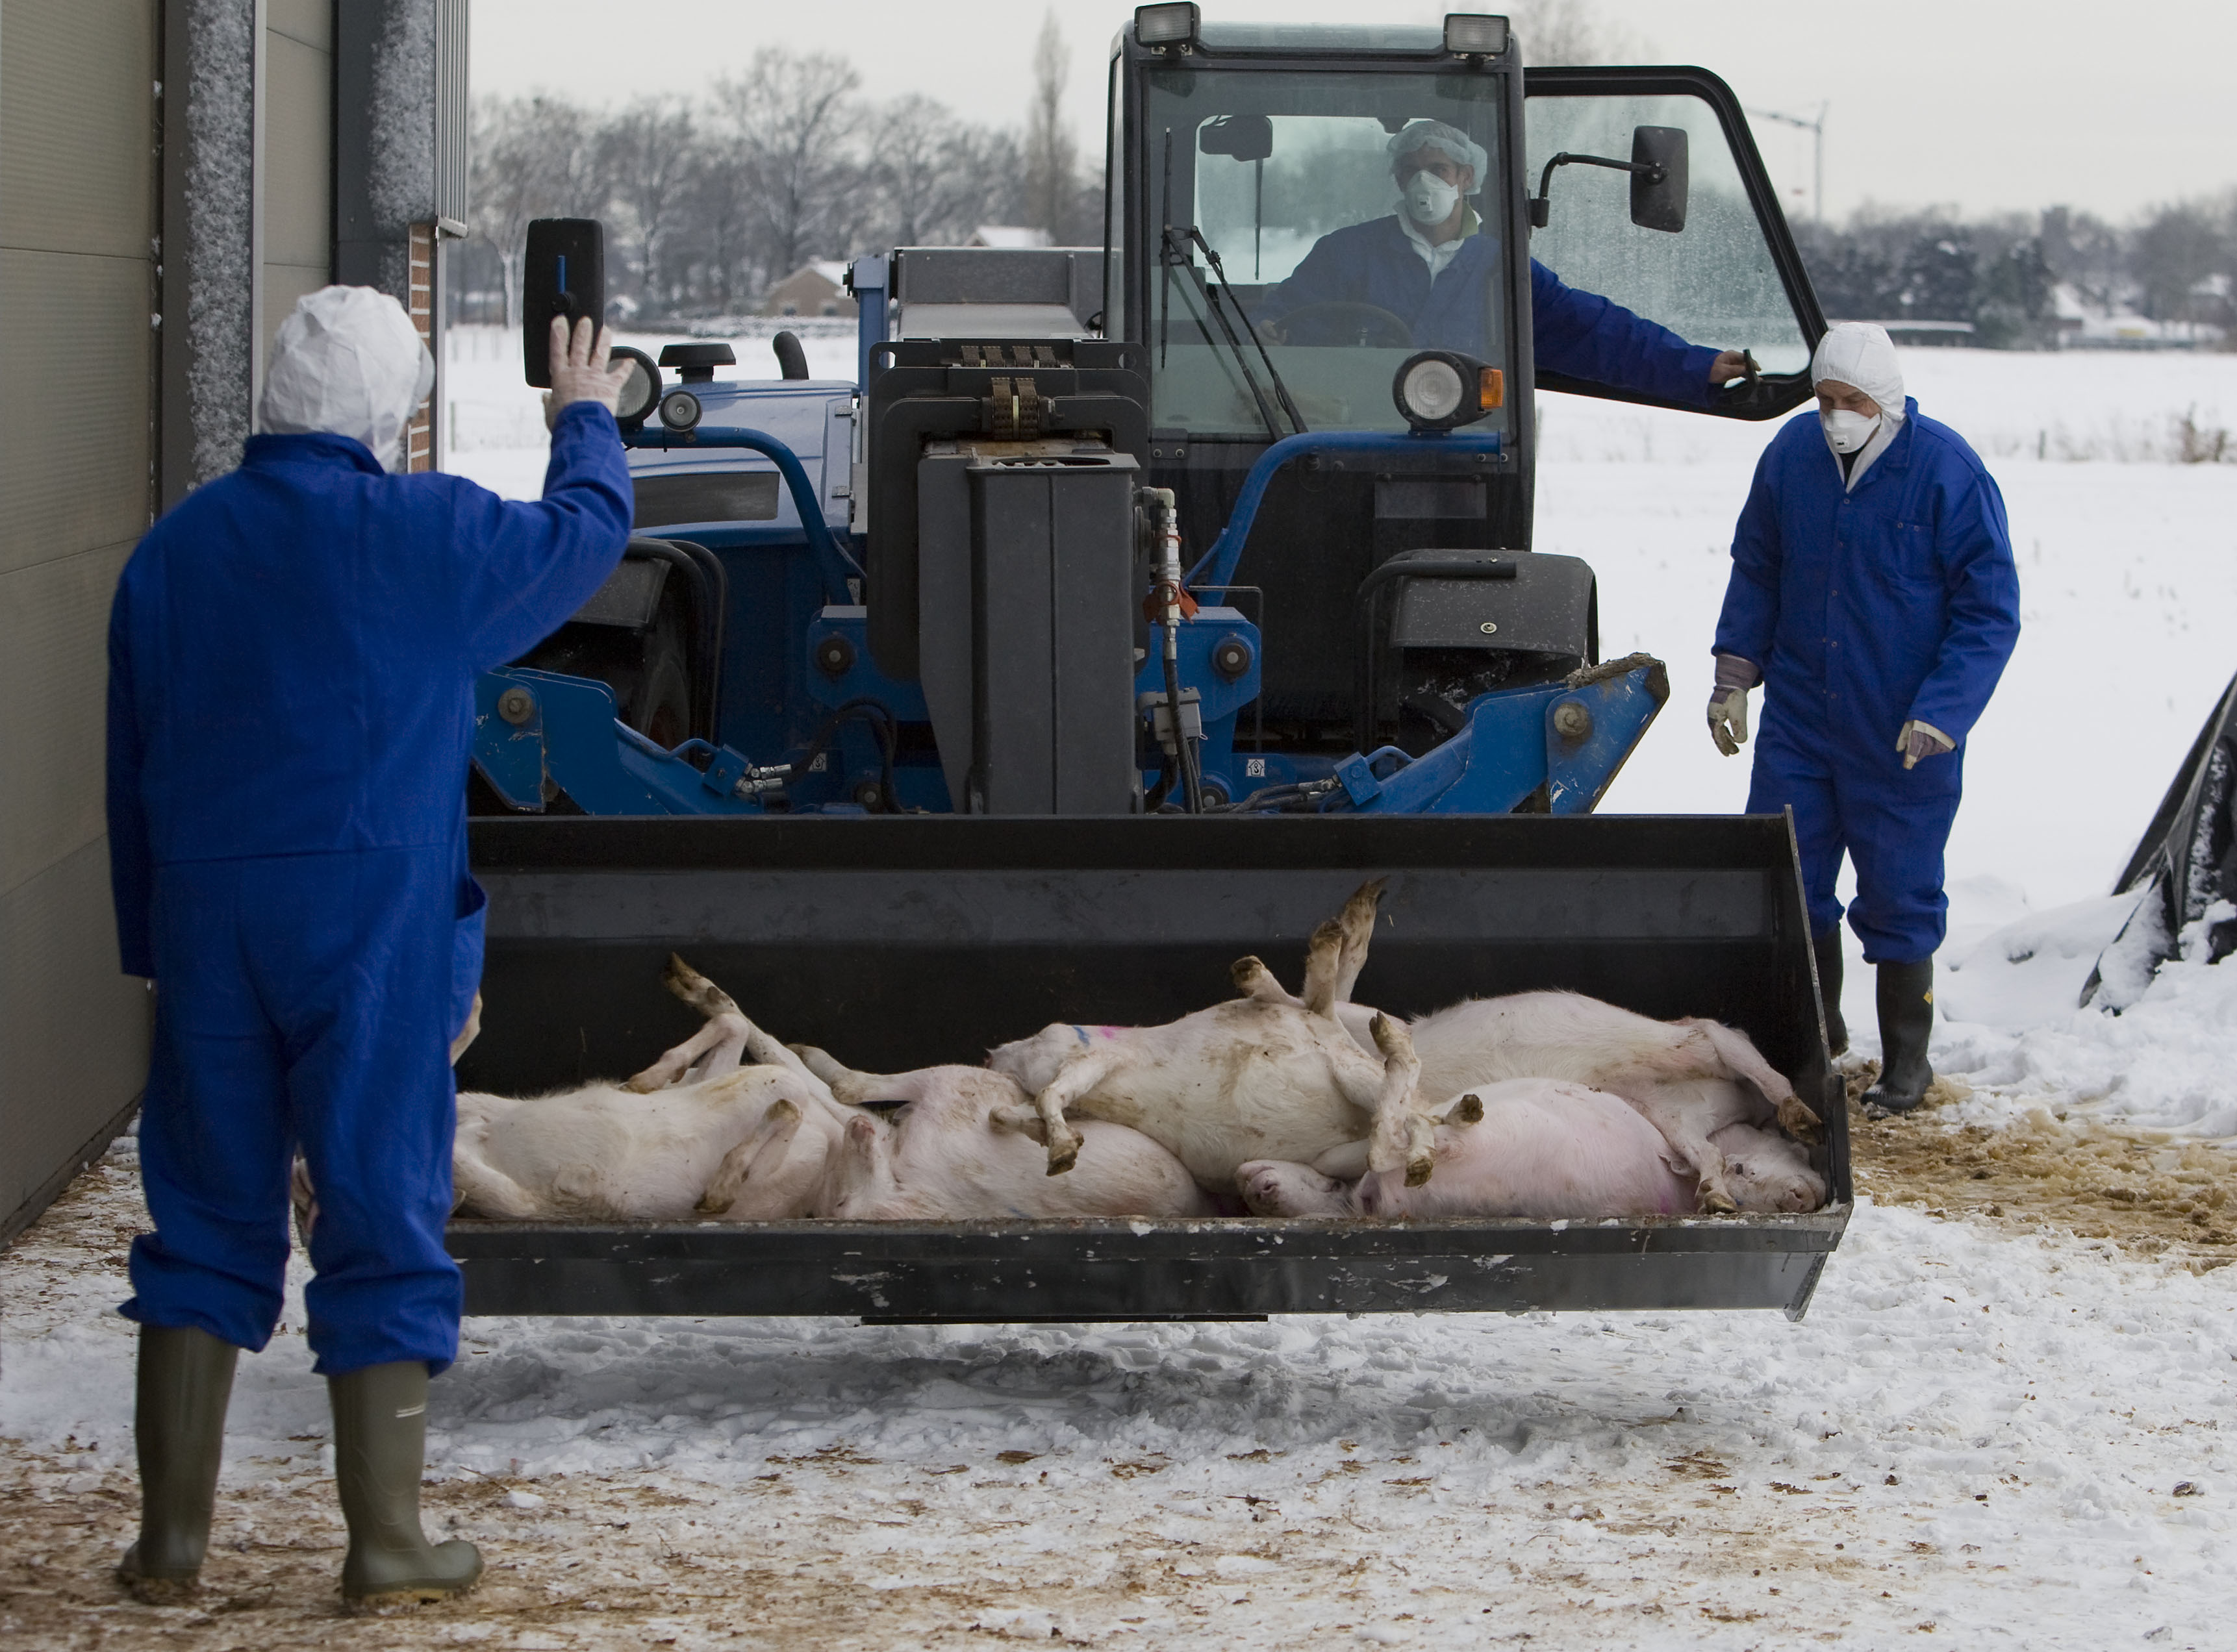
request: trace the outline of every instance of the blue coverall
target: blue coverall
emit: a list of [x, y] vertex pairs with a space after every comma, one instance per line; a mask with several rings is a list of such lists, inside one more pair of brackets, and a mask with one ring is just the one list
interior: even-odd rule
[[[1262, 306], [1276, 319], [1312, 303], [1363, 302], [1386, 310], [1409, 324], [1415, 347], [1450, 349], [1479, 356], [1488, 353], [1485, 293], [1504, 270], [1504, 253], [1497, 238], [1481, 233], [1467, 235], [1449, 263], [1433, 280], [1428, 266], [1395, 214], [1331, 232], [1318, 241]], [[1689, 344], [1673, 332], [1595, 294], [1567, 287], [1548, 267], [1531, 260], [1534, 355], [1537, 369], [1637, 392], [1682, 405], [1708, 405], [1716, 392], [1708, 377], [1717, 350]]]
[[281, 1309], [291, 1155], [300, 1143], [317, 1195], [308, 1338], [322, 1374], [415, 1359], [439, 1370], [454, 1358], [463, 1289], [441, 1236], [451, 1207], [454, 1094], [446, 1048], [465, 1019], [480, 975], [482, 893], [466, 869], [464, 800], [477, 674], [518, 655], [558, 627], [615, 569], [629, 537], [633, 495], [612, 415], [584, 401], [558, 417], [542, 503], [508, 503], [455, 475], [389, 476], [358, 440], [328, 434], [252, 437], [239, 470], [193, 492], [149, 531], [124, 568], [111, 615], [107, 793], [122, 967], [157, 983], [155, 1041], [139, 1131], [143, 1177], [155, 1231], [134, 1241], [126, 1315], [148, 1326], [195, 1326], [242, 1348], [262, 1347]]
[[[1848, 916], [1871, 963], [1910, 964], [1932, 956], [1946, 932], [1943, 854], [1960, 798], [1966, 737], [1983, 710], [2018, 638], [2018, 583], [2002, 497], [1977, 456], [1952, 429], [1920, 415], [1911, 398], [1903, 425], [1851, 492], [1814, 411], [1788, 421], [1762, 455], [1732, 546], [1733, 567], [1713, 647], [1759, 667], [1766, 688], [1747, 809], [1752, 814], [1792, 807], [1813, 934], [1825, 935], [1843, 916], [1834, 890], [1844, 850], [1855, 860], [1859, 894]], [[1897, 733], [1914, 718], [1943, 731], [1957, 747], [1904, 769]]]

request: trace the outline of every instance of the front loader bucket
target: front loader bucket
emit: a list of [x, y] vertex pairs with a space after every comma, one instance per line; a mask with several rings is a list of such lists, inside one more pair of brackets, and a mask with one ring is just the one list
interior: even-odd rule
[[1310, 933], [1369, 875], [1390, 880], [1356, 1000], [1411, 1016], [1467, 997], [1543, 988], [1574, 989], [1658, 1017], [1708, 1016], [1743, 1028], [1825, 1121], [1817, 1155], [1831, 1201], [1816, 1214], [1570, 1223], [1231, 1219], [1148, 1222], [707, 1223], [629, 1227], [454, 1221], [450, 1243], [465, 1269], [470, 1313], [838, 1314], [901, 1320], [1161, 1320], [1323, 1311], [1779, 1307], [1798, 1317], [1847, 1221], [1851, 1196], [1843, 1094], [1826, 1055], [1792, 838], [1785, 818], [1493, 818], [492, 819], [472, 826], [474, 868], [490, 894], [483, 1035], [460, 1063], [460, 1088], [519, 1094], [633, 1073], [698, 1024], [660, 985], [670, 951], [716, 980], [767, 1030], [872, 1070], [980, 1059], [989, 1047], [1057, 1021], [1130, 1024], [1168, 1020], [1231, 996], [1229, 964], [1254, 953], [1296, 988]]

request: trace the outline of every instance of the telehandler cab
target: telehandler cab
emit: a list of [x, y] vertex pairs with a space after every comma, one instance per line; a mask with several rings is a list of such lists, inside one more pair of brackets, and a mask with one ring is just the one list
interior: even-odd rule
[[[1531, 548], [1536, 389], [1767, 419], [1800, 404], [1823, 320], [1735, 99], [1698, 68], [1525, 69], [1505, 18], [1456, 13], [1439, 27], [1219, 24], [1187, 3], [1138, 7], [1111, 53], [1105, 245], [1099, 248], [901, 248], [850, 267], [861, 330], [855, 382], [815, 381], [782, 334], [779, 381], [716, 380], [729, 346], [679, 346], [640, 364], [624, 410], [641, 537], [612, 581], [558, 635], [479, 685], [472, 846], [490, 901], [484, 1037], [461, 1063], [461, 1087], [519, 1091], [634, 1070], [688, 1024], [659, 986], [666, 956], [681, 951], [769, 1027], [873, 1069], [967, 1060], [1051, 1021], [1161, 1021], [1227, 996], [1229, 962], [1251, 951], [1294, 973], [1309, 933], [1368, 872], [1392, 877], [1361, 999], [1411, 1015], [1468, 995], [1567, 986], [1654, 1016], [1707, 1015], [1742, 1027], [1825, 1119], [1825, 1211], [1570, 1227], [1533, 1223], [736, 1224], [629, 1229], [454, 1222], [472, 1312], [821, 1313], [917, 1320], [1184, 1318], [1332, 1309], [1804, 1306], [1850, 1208], [1844, 1109], [1827, 1060], [1792, 836], [1783, 819], [1589, 818], [1668, 693], [1659, 660], [1600, 660], [1594, 570]], [[1391, 214], [1393, 140], [1429, 121], [1474, 147], [1466, 282], [1438, 285], [1439, 320], [1349, 297], [1299, 299], [1298, 269], [1329, 235]], [[1533, 297], [1567, 285], [1751, 362], [1737, 382], [1664, 394], [1540, 371]], [[559, 220], [531, 236], [529, 348], [552, 313], [603, 313], [597, 226]]]

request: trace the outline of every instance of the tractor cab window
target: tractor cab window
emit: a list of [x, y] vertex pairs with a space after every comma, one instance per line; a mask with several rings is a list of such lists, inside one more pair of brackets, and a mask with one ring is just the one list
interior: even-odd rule
[[[1693, 95], [1635, 95], [1600, 89], [1563, 95], [1538, 89], [1558, 76], [1589, 76], [1594, 71], [1534, 71], [1526, 108], [1528, 181], [1536, 196], [1549, 162], [1561, 155], [1632, 161], [1652, 153], [1690, 176], [1671, 203], [1639, 211], [1633, 174], [1585, 160], [1554, 165], [1545, 189], [1544, 225], [1532, 232], [1531, 253], [1567, 284], [1606, 297], [1698, 344], [1751, 351], [1765, 375], [1792, 374], [1806, 369], [1811, 349], [1737, 155], [1713, 106]], [[1619, 71], [1641, 76], [1658, 71]]]
[[1174, 69], [1149, 74], [1138, 150], [1145, 213], [1146, 321], [1156, 428], [1262, 441], [1305, 430], [1403, 430], [1390, 390], [1398, 364], [1422, 347], [1455, 348], [1504, 367], [1510, 320], [1500, 147], [1501, 90], [1492, 77]]

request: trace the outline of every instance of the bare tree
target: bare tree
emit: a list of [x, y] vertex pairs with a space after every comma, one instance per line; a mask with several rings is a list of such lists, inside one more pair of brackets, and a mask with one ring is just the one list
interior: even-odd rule
[[478, 106], [472, 152], [472, 210], [476, 230], [497, 250], [503, 274], [506, 326], [516, 324], [526, 228], [538, 216], [597, 216], [605, 204], [593, 164], [595, 121], [587, 110], [564, 99], [540, 94], [526, 99], [485, 100]]
[[695, 288], [704, 301], [719, 312], [734, 312], [750, 299], [760, 285], [755, 251], [756, 210], [752, 168], [742, 141], [732, 136], [716, 137], [703, 132], [695, 150], [688, 191], [688, 223]]
[[942, 105], [920, 95], [908, 95], [883, 107], [877, 114], [869, 145], [869, 168], [877, 198], [876, 240], [882, 246], [959, 244], [980, 223], [1018, 221], [1023, 207], [1020, 155], [1013, 135], [967, 124]]
[[665, 256], [680, 221], [695, 170], [696, 132], [690, 110], [665, 99], [640, 99], [602, 127], [596, 147], [597, 163], [610, 201], [622, 211], [634, 232], [644, 303], [658, 312], [674, 301]]
[[866, 214], [862, 169], [853, 148], [865, 119], [855, 97], [860, 75], [846, 59], [827, 54], [795, 55], [780, 47], [759, 49], [743, 76], [716, 82], [714, 101], [740, 145], [739, 154], [751, 178], [756, 228], [765, 279], [782, 277], [813, 256], [842, 254], [847, 237]]
[[1063, 92], [1071, 57], [1052, 10], [1046, 13], [1036, 45], [1033, 62], [1034, 88], [1028, 112], [1025, 145], [1026, 221], [1048, 232], [1053, 240], [1066, 239], [1076, 191], [1077, 148], [1063, 122]]

